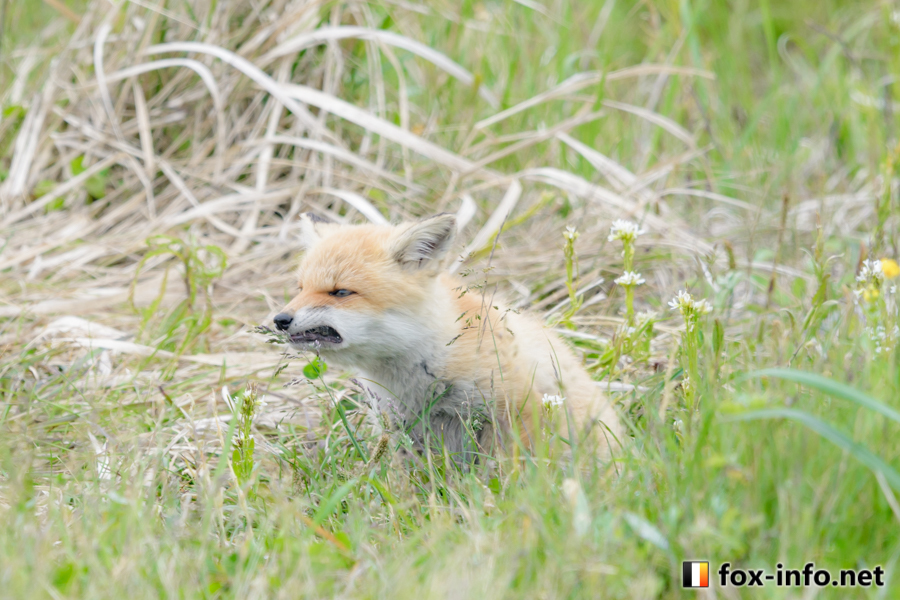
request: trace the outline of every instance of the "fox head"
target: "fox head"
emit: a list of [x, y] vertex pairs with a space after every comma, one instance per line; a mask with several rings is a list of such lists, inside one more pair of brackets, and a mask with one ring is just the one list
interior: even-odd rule
[[435, 321], [428, 316], [437, 308], [437, 281], [456, 232], [456, 221], [454, 215], [442, 214], [421, 221], [394, 226], [380, 225], [337, 225], [306, 212], [300, 217], [302, 242], [306, 249], [299, 268], [298, 293], [274, 319], [276, 328], [289, 334], [290, 344], [298, 350], [313, 350], [353, 366], [363, 366], [366, 362], [405, 354], [421, 345], [427, 331]]

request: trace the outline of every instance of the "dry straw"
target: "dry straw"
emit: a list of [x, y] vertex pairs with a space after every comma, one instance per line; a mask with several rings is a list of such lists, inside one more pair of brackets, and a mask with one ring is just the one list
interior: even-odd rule
[[[163, 9], [154, 3], [94, 0], [51, 62], [40, 45], [20, 50], [15, 78], [0, 87], [2, 105], [21, 105], [26, 114], [20, 124], [0, 120], [0, 136], [15, 136], [8, 175], [0, 187], [0, 269], [4, 274], [0, 317], [22, 317], [23, 329], [0, 340], [19, 348], [54, 317], [83, 318], [85, 325], [53, 338], [58, 346], [105, 351], [111, 371], [93, 383], [101, 389], [126, 381], [139, 382], [128, 396], [157, 395], [158, 371], [139, 356], [174, 361], [173, 381], [194, 381], [196, 395], [171, 398], [186, 417], [177, 439], [192, 431], [221, 431], [228, 418], [213, 404], [205, 418], [190, 412], [221, 378], [269, 377], [283, 359], [250, 330], [278, 310], [291, 284], [299, 212], [313, 209], [341, 222], [390, 222], [447, 210], [458, 212], [463, 242], [453, 270], [464, 270], [469, 253], [483, 259], [492, 247], [490, 281], [514, 279], [509, 294], [513, 303], [541, 310], [557, 305], [566, 298], [558, 225], [544, 216], [547, 203], [577, 206], [582, 235], [578, 251], [586, 266], [579, 282], [592, 292], [619, 267], [617, 252], [606, 248], [604, 233], [615, 218], [639, 219], [649, 232], [646, 243], [675, 247], [687, 257], [712, 251], [662, 202], [661, 183], [682, 192], [691, 184], [675, 174], [680, 166], [704, 160], [692, 132], [639, 103], [638, 85], [673, 75], [710, 78], [704, 70], [648, 63], [610, 72], [583, 72], [500, 111], [497, 93], [452, 57], [416, 38], [414, 9], [392, 7], [395, 31], [380, 30], [371, 8], [364, 3], [311, 0], [272, 0], [259, 12], [254, 3], [193, 0]], [[141, 320], [126, 307], [130, 292], [138, 308], [154, 301], [173, 261], [158, 255], [139, 268], [149, 237], [170, 234], [225, 250], [229, 267], [208, 291], [214, 308], [207, 351], [183, 354], [158, 350], [153, 339], [134, 339]], [[671, 138], [673, 151], [641, 173], [635, 173], [572, 132], [581, 124], [605, 118], [641, 119]], [[414, 105], [409, 86], [427, 87], [436, 72], [473, 91], [470, 103], [451, 113]], [[503, 171], [509, 156], [526, 156], [544, 143], [583, 158], [597, 170], [590, 180], [563, 167], [567, 162], [546, 158], [519, 171]], [[533, 130], [509, 131], [514, 118], [536, 107], [564, 99], [573, 110], [568, 117]], [[314, 424], [315, 395], [306, 388], [307, 400], [296, 400], [300, 392], [272, 397], [274, 410]], [[352, 60], [369, 75], [368, 95], [363, 97], [346, 88]], [[607, 97], [598, 108], [583, 92], [616, 82], [617, 98]], [[655, 289], [672, 287], [675, 271], [644, 276]], [[120, 333], [114, 338], [83, 331], [93, 321], [102, 321]], [[576, 323], [615, 326], [616, 320], [587, 312]], [[179, 301], [184, 292], [170, 281], [160, 307]], [[106, 192], [94, 203], [87, 189], [99, 179]], [[444, 12], [420, 6], [428, 18], [448, 18]], [[397, 57], [408, 54], [417, 58], [408, 68]], [[543, 280], [535, 290], [518, 282]], [[238, 330], [220, 325], [225, 319], [237, 322]], [[596, 293], [583, 310], [605, 298]], [[548, 266], [561, 274], [547, 279]], [[463, 129], [456, 137], [441, 132]]]

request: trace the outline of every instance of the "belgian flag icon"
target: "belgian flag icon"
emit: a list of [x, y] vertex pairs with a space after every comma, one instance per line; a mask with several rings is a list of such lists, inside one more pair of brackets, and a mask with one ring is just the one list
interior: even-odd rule
[[709, 561], [683, 561], [683, 588], [705, 588], [709, 587]]

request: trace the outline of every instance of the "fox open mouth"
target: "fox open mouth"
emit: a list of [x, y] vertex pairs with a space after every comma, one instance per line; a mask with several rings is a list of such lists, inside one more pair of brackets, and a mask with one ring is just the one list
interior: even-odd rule
[[343, 340], [339, 333], [333, 328], [329, 326], [322, 326], [313, 328], [297, 334], [293, 334], [289, 337], [291, 342], [297, 344], [306, 344], [320, 342], [325, 342], [333, 344], [340, 344]]

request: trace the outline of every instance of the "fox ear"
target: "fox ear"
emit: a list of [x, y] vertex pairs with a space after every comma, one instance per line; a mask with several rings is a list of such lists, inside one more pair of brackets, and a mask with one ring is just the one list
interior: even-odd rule
[[330, 220], [311, 212], [307, 212], [300, 215], [299, 219], [300, 227], [300, 241], [304, 248], [308, 250], [318, 243], [323, 238], [323, 229], [322, 225], [334, 223]]
[[456, 231], [456, 217], [451, 214], [440, 214], [413, 224], [396, 235], [390, 246], [391, 255], [404, 267], [416, 268], [437, 267], [452, 245]]

